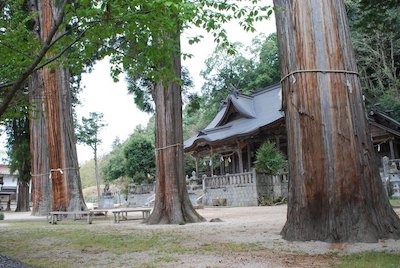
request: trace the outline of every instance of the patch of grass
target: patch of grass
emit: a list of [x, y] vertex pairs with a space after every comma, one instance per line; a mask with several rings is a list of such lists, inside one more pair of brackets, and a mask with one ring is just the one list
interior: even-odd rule
[[[118, 263], [118, 256], [122, 254], [128, 254], [146, 252], [150, 254], [155, 251], [174, 255], [182, 253], [191, 252], [195, 250], [194, 245], [188, 247], [185, 242], [191, 238], [187, 235], [161, 230], [157, 231], [147, 230], [120, 230], [117, 225], [107, 229], [102, 226], [96, 227], [96, 224], [89, 225], [67, 220], [53, 226], [43, 222], [13, 222], [1, 232], [1, 241], [7, 241], [6, 243], [0, 242], [0, 252], [5, 255], [18, 259], [34, 267], [55, 267], [56, 262], [58, 267], [84, 267], [86, 260], [84, 256], [94, 256], [98, 254], [107, 254], [107, 259], [115, 257]], [[173, 257], [167, 255], [157, 260], [157, 264], [174, 261]], [[154, 267], [152, 260], [150, 263], [136, 263], [140, 267]]]
[[156, 264], [157, 263], [161, 263], [159, 262], [164, 263], [174, 262], [178, 261], [178, 259], [172, 256], [168, 255], [164, 256], [162, 256], [155, 259]]
[[256, 251], [265, 250], [266, 248], [260, 244], [258, 243], [236, 243], [232, 242], [228, 243], [214, 242], [210, 242], [212, 243], [203, 244], [196, 250], [198, 251], [211, 252], [243, 252]]
[[391, 253], [383, 252], [365, 252], [367, 253], [350, 254], [352, 255], [343, 256], [339, 262], [335, 267], [340, 268], [362, 268], [366, 267], [371, 268], [379, 268], [383, 267], [388, 268], [398, 268], [400, 265], [400, 254]]
[[28, 261], [24, 263], [26, 263], [33, 267], [55, 267], [55, 262], [58, 263], [56, 264], [57, 268], [67, 268], [71, 267], [71, 264], [62, 260], [57, 261], [49, 259], [41, 258], [37, 258], [35, 259], [31, 259]]
[[391, 199], [389, 200], [392, 206], [400, 206], [400, 199]]
[[83, 230], [76, 230], [75, 232], [61, 236], [70, 242], [67, 246], [73, 249], [84, 250], [82, 249], [99, 252], [107, 251], [116, 254], [120, 254], [128, 252], [141, 252], [150, 250], [155, 248], [159, 248], [162, 251], [170, 247], [177, 247], [175, 246], [185, 238], [180, 238], [170, 234], [151, 233], [145, 232], [115, 233], [95, 233], [91, 231]]

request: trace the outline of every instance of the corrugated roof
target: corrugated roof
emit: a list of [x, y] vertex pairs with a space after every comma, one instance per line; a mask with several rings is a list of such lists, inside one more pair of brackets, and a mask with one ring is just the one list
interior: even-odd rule
[[[184, 142], [185, 151], [188, 151], [199, 142], [204, 142], [211, 143], [224, 140], [233, 137], [252, 133], [256, 131], [260, 128], [268, 125], [284, 117], [281, 111], [281, 87], [279, 84], [267, 88], [250, 95], [237, 94], [232, 94], [227, 98], [226, 102], [212, 121], [204, 130], [200, 131], [198, 135], [192, 137]], [[229, 115], [228, 111], [233, 108], [240, 116], [236, 120], [229, 121], [227, 117]]]

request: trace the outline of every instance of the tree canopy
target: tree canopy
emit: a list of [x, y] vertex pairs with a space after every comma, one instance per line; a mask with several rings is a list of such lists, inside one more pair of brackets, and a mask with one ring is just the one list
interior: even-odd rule
[[[249, 31], [253, 31], [255, 21], [267, 18], [272, 12], [268, 6], [260, 5], [261, 1], [256, 0], [249, 1], [245, 4], [234, 2], [230, 3], [207, 0], [199, 1], [172, 1], [168, 0], [148, 1], [131, 0], [97, 1], [80, 0], [71, 2], [66, 0], [62, 1], [56, 1], [60, 11], [46, 40], [42, 43], [35, 37], [34, 18], [37, 14], [30, 12], [24, 0], [16, 1], [2, 1], [0, 13], [0, 44], [7, 53], [2, 53], [0, 60], [1, 71], [0, 80], [0, 86], [2, 98], [0, 104], [0, 116], [4, 113], [14, 97], [16, 92], [21, 89], [27, 78], [36, 70], [55, 61], [60, 61], [70, 69], [73, 73], [78, 74], [83, 70], [91, 67], [95, 60], [103, 58], [107, 55], [111, 56], [113, 78], [117, 79], [118, 74], [126, 70], [135, 78], [142, 77], [153, 80], [157, 80], [161, 77], [173, 77], [172, 66], [164, 65], [171, 60], [171, 51], [177, 51], [175, 40], [164, 33], [172, 33], [177, 29], [170, 17], [173, 13], [180, 25], [180, 31], [190, 27], [201, 27], [212, 33], [216, 42], [233, 51], [222, 23], [237, 19], [242, 27]], [[201, 40], [202, 36], [192, 36], [189, 42], [194, 43]]]
[[153, 134], [139, 128], [138, 127], [135, 131], [125, 142], [121, 143], [118, 140], [114, 143], [112, 152], [107, 157], [102, 169], [106, 181], [113, 181], [121, 177], [126, 177], [135, 183], [149, 182], [154, 180], [155, 164], [154, 141]]
[[400, 121], [400, 29], [400, 19], [398, 15], [400, 11], [399, 1], [395, 0], [389, 1], [353, 0], [346, 1], [350, 24], [353, 46], [355, 50], [357, 62], [361, 78], [362, 85], [369, 109], [379, 109], [389, 114]]

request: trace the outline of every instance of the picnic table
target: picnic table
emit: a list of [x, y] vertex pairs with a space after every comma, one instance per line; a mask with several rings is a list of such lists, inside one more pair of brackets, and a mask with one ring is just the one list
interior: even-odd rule
[[112, 210], [112, 211], [114, 218], [114, 223], [119, 223], [119, 222], [124, 220], [128, 220], [128, 218], [127, 214], [131, 212], [141, 212], [142, 214], [142, 219], [146, 219], [149, 217], [151, 210], [151, 208], [120, 208], [122, 209]]

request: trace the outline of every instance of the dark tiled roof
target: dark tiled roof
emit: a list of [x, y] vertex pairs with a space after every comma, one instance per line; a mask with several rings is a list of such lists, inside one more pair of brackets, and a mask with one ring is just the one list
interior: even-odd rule
[[[252, 133], [263, 127], [273, 123], [278, 120], [284, 117], [283, 112], [280, 111], [281, 107], [281, 87], [279, 84], [264, 89], [250, 95], [237, 94], [232, 94], [228, 97], [218, 113], [209, 125], [197, 135], [185, 141], [184, 144], [185, 151], [190, 151], [197, 143], [202, 142], [212, 143], [224, 140], [233, 137]], [[230, 119], [231, 111], [235, 112], [236, 116]]]

